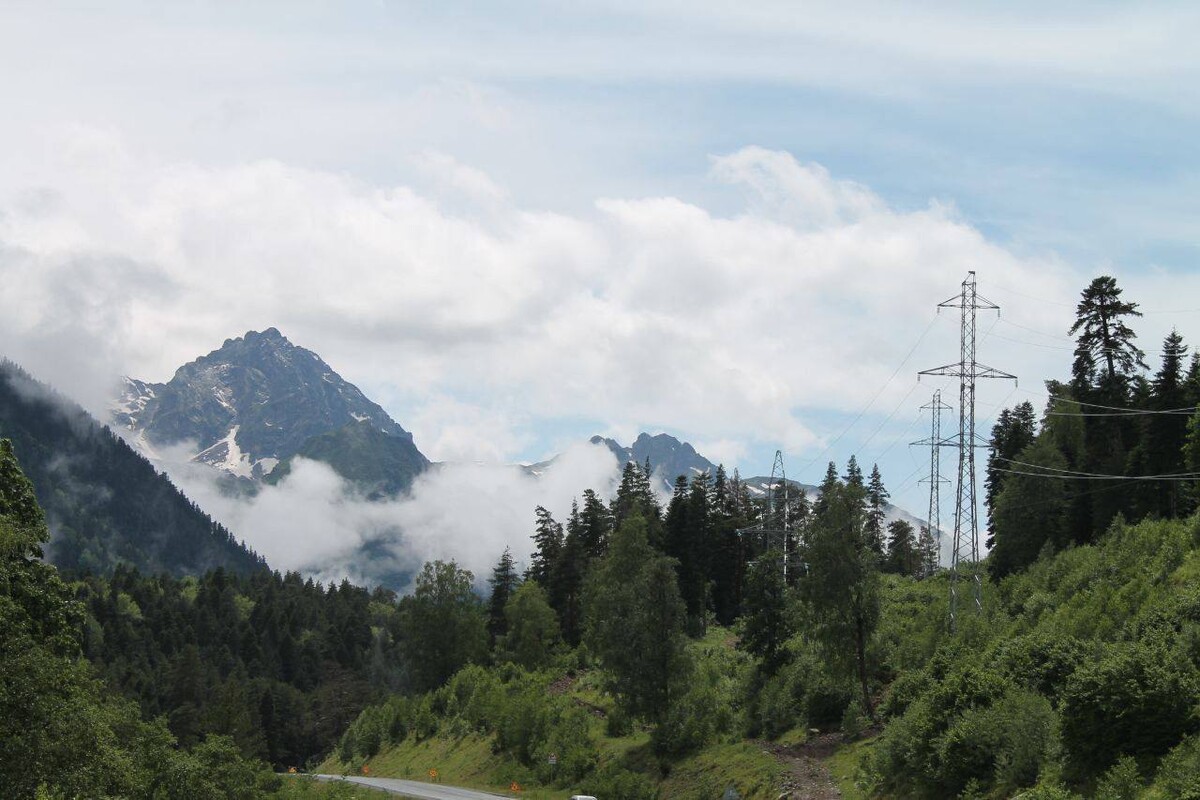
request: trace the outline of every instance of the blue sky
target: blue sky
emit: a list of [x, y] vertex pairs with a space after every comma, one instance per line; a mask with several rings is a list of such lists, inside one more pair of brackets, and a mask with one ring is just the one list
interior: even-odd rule
[[388, 408], [434, 459], [537, 460], [595, 432], [629, 439], [640, 430], [669, 431], [749, 473], [768, 471], [778, 446], [803, 481], [818, 480], [826, 458], [878, 459], [900, 502], [919, 512], [925, 500], [911, 475], [925, 460], [904, 443], [926, 435], [917, 411], [935, 385], [915, 382], [915, 372], [955, 358], [957, 323], [933, 312], [973, 267], [983, 293], [1004, 307], [1003, 323], [981, 318], [981, 359], [1021, 376], [1021, 386], [981, 389], [981, 417], [1038, 393], [1042, 378], [1063, 376], [1071, 359], [1065, 333], [1078, 292], [1094, 274], [1111, 273], [1149, 313], [1136, 327], [1149, 356], [1173, 324], [1192, 342], [1200, 338], [1198, 248], [1200, 13], [1189, 4], [1035, 3], [694, 3], [613, 1], [596, 3], [365, 3], [7, 5], [0, 9], [0, 90], [7, 122], [0, 131], [0, 276], [20, 290], [22, 310], [2, 323], [12, 357], [99, 409], [114, 373], [164, 380], [175, 366], [248, 329], [272, 325], [317, 352]]

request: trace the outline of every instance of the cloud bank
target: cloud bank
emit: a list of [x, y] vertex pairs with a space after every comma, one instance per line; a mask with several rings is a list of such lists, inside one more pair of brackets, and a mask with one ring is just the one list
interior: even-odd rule
[[298, 458], [290, 475], [276, 486], [264, 486], [254, 498], [235, 497], [221, 491], [217, 473], [209, 467], [173, 460], [162, 462], [182, 490], [222, 524], [241, 535], [277, 570], [297, 570], [326, 581], [348, 578], [359, 584], [376, 585], [383, 582], [404, 590], [401, 576], [415, 574], [426, 560], [453, 560], [473, 572], [480, 587], [507, 546], [520, 567], [528, 566], [536, 505], [546, 506], [559, 521], [565, 521], [573, 499], [590, 487], [607, 496], [613, 492], [619, 476], [616, 460], [607, 448], [581, 444], [569, 448], [537, 477], [517, 467], [490, 464], [442, 464], [417, 478], [408, 496], [389, 501], [367, 501], [325, 464]]

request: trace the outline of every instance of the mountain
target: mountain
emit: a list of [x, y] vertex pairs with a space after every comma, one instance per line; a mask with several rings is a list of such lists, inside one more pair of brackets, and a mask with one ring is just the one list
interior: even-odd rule
[[152, 455], [157, 449], [187, 443], [192, 460], [211, 465], [237, 478], [261, 480], [281, 466], [273, 481], [287, 473], [289, 460], [299, 455], [324, 461], [366, 490], [393, 493], [405, 489], [430, 463], [414, 444], [411, 435], [353, 385], [343, 379], [314, 352], [293, 344], [274, 327], [225, 341], [222, 347], [179, 368], [169, 382], [160, 385], [127, 378], [124, 393], [112, 410], [113, 423], [133, 433], [136, 444]]
[[607, 446], [621, 465], [631, 461], [641, 465], [649, 461], [653, 474], [660, 479], [667, 490], [671, 490], [678, 476], [683, 475], [689, 478], [703, 474], [715, 474], [717, 466], [701, 455], [689, 444], [664, 433], [651, 436], [643, 431], [629, 447], [624, 447], [613, 439], [595, 436], [590, 439], [591, 444]]
[[34, 379], [16, 365], [7, 361], [0, 362], [0, 437], [11, 439], [20, 465], [33, 484], [39, 502], [44, 509], [52, 536], [46, 555], [58, 567], [108, 573], [118, 564], [129, 564], [148, 574], [196, 575], [217, 567], [247, 574], [264, 566], [262, 559], [204, 513], [129, 445], [75, 404]]

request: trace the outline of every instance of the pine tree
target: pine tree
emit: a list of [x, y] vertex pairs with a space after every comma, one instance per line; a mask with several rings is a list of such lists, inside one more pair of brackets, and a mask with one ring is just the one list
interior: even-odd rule
[[760, 659], [767, 674], [773, 674], [781, 665], [784, 645], [792, 633], [792, 618], [788, 608], [789, 595], [782, 568], [782, 551], [769, 548], [748, 570], [745, 594], [744, 627], [739, 646]]
[[847, 465], [847, 470], [844, 479], [845, 483], [852, 486], [864, 487], [863, 473], [855, 455], [851, 455]]
[[718, 623], [727, 626], [733, 623], [738, 613], [740, 602], [740, 579], [742, 567], [741, 547], [735, 503], [733, 498], [734, 490], [726, 475], [723, 465], [718, 465], [712, 484], [709, 501], [711, 528], [712, 555], [708, 565], [708, 582], [712, 589], [713, 613]]
[[583, 551], [589, 560], [601, 557], [607, 548], [609, 536], [613, 529], [612, 515], [609, 509], [594, 490], [588, 489], [583, 492], [583, 505], [578, 514], [578, 534]]
[[662, 510], [652, 488], [650, 475], [645, 470], [649, 466], [643, 467], [632, 461], [628, 461], [623, 469], [622, 478], [611, 506], [612, 527], [617, 527], [630, 516], [639, 515], [648, 522], [651, 536], [651, 543], [655, 543], [658, 534], [657, 523], [661, 518]]
[[895, 520], [888, 524], [888, 544], [886, 566], [887, 571], [896, 574], [916, 577], [922, 570], [922, 558], [918, 545], [913, 527], [910, 523], [904, 520]]
[[678, 587], [686, 605], [689, 621], [689, 632], [701, 636], [705, 628], [705, 617], [709, 597], [708, 574], [713, 557], [712, 548], [712, 531], [709, 503], [708, 478], [704, 475], [695, 477], [689, 484], [683, 476], [678, 477], [671, 504], [674, 514], [669, 511], [665, 523], [666, 534], [664, 551], [675, 560]]
[[[1145, 404], [1152, 413], [1142, 417], [1140, 435], [1130, 456], [1128, 470], [1130, 475], [1153, 475], [1174, 474], [1183, 471], [1184, 447], [1187, 437], [1188, 415], [1179, 412], [1188, 405], [1188, 393], [1183, 372], [1187, 349], [1180, 334], [1174, 330], [1164, 340], [1161, 366], [1150, 385], [1150, 396]], [[1151, 514], [1160, 518], [1173, 518], [1191, 509], [1182, 484], [1174, 481], [1137, 481], [1133, 493], [1135, 498], [1134, 519]]]
[[582, 632], [582, 621], [581, 598], [584, 578], [589, 560], [581, 539], [582, 522], [577, 502], [573, 500], [571, 512], [567, 524], [561, 553], [552, 570], [549, 580], [548, 592], [550, 604], [557, 613], [563, 640], [572, 646], [578, 645]]
[[[1095, 279], [1083, 292], [1070, 333], [1077, 336], [1071, 388], [1075, 399], [1085, 404], [1089, 412], [1126, 408], [1135, 401], [1139, 384], [1135, 370], [1146, 368], [1144, 354], [1134, 343], [1136, 336], [1124, 318], [1141, 316], [1136, 303], [1124, 301], [1114, 279], [1106, 275]], [[1125, 475], [1138, 432], [1135, 416], [1100, 415], [1084, 417], [1084, 451], [1082, 461], [1070, 464], [1072, 468], [1095, 474]], [[1132, 514], [1132, 495], [1115, 491], [1120, 484], [1100, 481], [1089, 487], [1089, 495], [1073, 489], [1076, 498], [1088, 498], [1080, 505], [1089, 507], [1090, 519], [1072, 513], [1075, 541], [1086, 542], [1103, 532], [1117, 513]]]
[[865, 529], [868, 546], [881, 556], [884, 551], [884, 522], [886, 505], [890, 496], [883, 483], [877, 464], [873, 468], [866, 488], [867, 506]]
[[547, 588], [555, 564], [560, 557], [563, 545], [563, 526], [554, 520], [549, 510], [539, 505], [535, 511], [537, 520], [533, 539], [535, 546], [527, 577]]
[[560, 639], [560, 632], [556, 616], [549, 604], [547, 595], [543, 588], [533, 581], [527, 581], [519, 586], [506, 605], [504, 611], [507, 624], [507, 633], [497, 644], [502, 657], [531, 671], [547, 666]]
[[994, 544], [994, 507], [1009, 471], [1014, 468], [1012, 460], [1017, 458], [1018, 454], [1032, 443], [1036, 434], [1035, 413], [1032, 404], [1026, 401], [1010, 409], [1006, 408], [1001, 411], [991, 433], [985, 483], [985, 499], [988, 537], [985, 544], [989, 550]]
[[1048, 435], [1042, 434], [1033, 443], [1019, 454], [1022, 474], [1010, 475], [997, 500], [995, 514], [995, 544], [989, 556], [989, 570], [996, 580], [1031, 565], [1047, 544], [1058, 550], [1070, 543], [1068, 522], [1069, 500], [1064, 480], [1058, 478], [1067, 463]]
[[1116, 378], [1130, 375], [1136, 367], [1146, 368], [1143, 352], [1132, 343], [1136, 336], [1124, 321], [1123, 317], [1142, 316], [1137, 310], [1138, 304], [1121, 300], [1122, 290], [1117, 287], [1115, 279], [1109, 276], [1101, 276], [1094, 279], [1083, 292], [1076, 310], [1076, 320], [1068, 333], [1078, 335], [1072, 372], [1074, 386], [1080, 390], [1086, 390], [1105, 378]]
[[497, 638], [507, 634], [507, 619], [505, 615], [505, 607], [520, 584], [520, 578], [515, 568], [510, 548], [506, 547], [489, 580], [491, 591], [488, 607], [488, 630], [491, 642], [494, 646]]

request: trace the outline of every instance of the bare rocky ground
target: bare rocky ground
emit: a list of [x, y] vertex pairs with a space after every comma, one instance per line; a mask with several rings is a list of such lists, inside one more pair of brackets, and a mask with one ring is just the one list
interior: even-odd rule
[[834, 800], [842, 796], [833, 779], [825, 762], [836, 751], [843, 740], [840, 733], [816, 734], [800, 745], [782, 745], [770, 742], [761, 742], [762, 748], [777, 758], [786, 767], [778, 800]]

